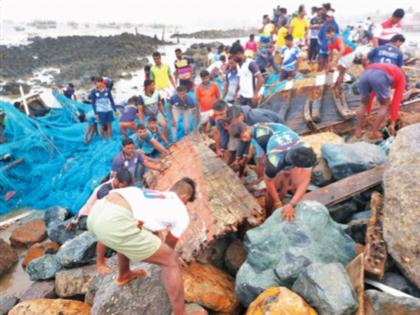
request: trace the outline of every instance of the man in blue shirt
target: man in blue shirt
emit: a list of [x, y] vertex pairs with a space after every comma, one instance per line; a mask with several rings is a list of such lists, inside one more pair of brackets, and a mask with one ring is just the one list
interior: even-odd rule
[[[390, 43], [385, 44], [380, 46], [373, 49], [368, 53], [367, 58], [371, 64], [380, 63], [384, 63], [393, 64], [401, 68], [404, 64], [404, 58], [403, 54], [400, 49], [401, 45], [405, 42], [404, 36], [400, 34], [394, 35], [391, 39]], [[366, 60], [364, 60], [364, 64], [366, 64]]]
[[191, 96], [187, 94], [187, 87], [182, 85], [177, 88], [176, 93], [169, 99], [171, 117], [172, 119], [172, 134], [174, 144], [177, 140], [178, 135], [177, 132], [177, 128], [180, 118], [183, 117], [183, 125], [184, 135], [189, 134], [190, 130], [190, 125], [192, 117], [194, 117], [194, 121], [193, 125], [195, 126], [197, 121], [197, 112], [195, 108], [195, 103]]
[[229, 103], [230, 104], [234, 104], [237, 99], [239, 87], [239, 77], [238, 73], [237, 64], [232, 55], [230, 55], [228, 59], [228, 66], [227, 71], [225, 77], [225, 82], [223, 95], [222, 99]]
[[106, 87], [102, 78], [96, 78], [96, 88], [92, 90], [91, 95], [92, 106], [97, 120], [101, 126], [100, 131], [103, 141], [105, 141], [105, 132], [110, 140], [112, 140], [112, 130], [113, 112], [116, 112], [115, 104], [110, 90]]
[[277, 65], [274, 60], [273, 55], [273, 47], [272, 45], [268, 45], [268, 47], [264, 48], [262, 48], [257, 52], [256, 61], [258, 65], [263, 76], [266, 76], [269, 67], [273, 68], [276, 73], [279, 72], [278, 66]]
[[70, 99], [77, 101], [77, 99], [75, 93], [75, 89], [73, 83], [69, 83], [65, 89], [63, 91], [63, 95]]
[[141, 149], [147, 156], [152, 157], [157, 156], [159, 152], [164, 155], [168, 155], [169, 151], [162, 146], [157, 139], [153, 137], [151, 133], [145, 126], [145, 125], [141, 123], [137, 125], [137, 132], [130, 137], [134, 142], [136, 144], [136, 148]]
[[286, 46], [280, 49], [280, 53], [282, 57], [282, 63], [281, 67], [280, 80], [293, 79], [297, 73], [297, 72], [301, 58], [301, 49], [297, 46], [295, 46], [292, 35], [289, 34], [285, 36]]
[[334, 18], [334, 11], [330, 10], [329, 9], [326, 13], [326, 19], [319, 31], [318, 38], [319, 49], [318, 58], [318, 70], [319, 72], [324, 70], [327, 65], [329, 52], [328, 54], [328, 39], [326, 36], [326, 31], [331, 27], [333, 27], [335, 31], [335, 34], [339, 34], [339, 27]]

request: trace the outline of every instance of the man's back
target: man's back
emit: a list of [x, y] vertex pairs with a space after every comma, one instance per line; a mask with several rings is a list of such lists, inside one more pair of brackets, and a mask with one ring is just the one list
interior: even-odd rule
[[400, 49], [396, 46], [391, 43], [389, 43], [375, 48], [369, 52], [368, 57], [369, 61], [372, 63], [384, 63], [397, 65], [398, 67], [402, 67], [403, 63], [404, 63], [403, 56], [403, 55]]

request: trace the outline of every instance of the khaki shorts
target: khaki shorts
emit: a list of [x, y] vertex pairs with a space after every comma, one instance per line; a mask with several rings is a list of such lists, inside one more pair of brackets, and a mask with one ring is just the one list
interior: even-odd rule
[[125, 208], [108, 201], [104, 198], [96, 202], [88, 216], [87, 223], [88, 230], [95, 235], [98, 240], [108, 247], [124, 255], [129, 259], [134, 262], [142, 261], [152, 256], [161, 247], [161, 240], [155, 235], [144, 228], [140, 229], [137, 225], [137, 220], [133, 217], [132, 212]]

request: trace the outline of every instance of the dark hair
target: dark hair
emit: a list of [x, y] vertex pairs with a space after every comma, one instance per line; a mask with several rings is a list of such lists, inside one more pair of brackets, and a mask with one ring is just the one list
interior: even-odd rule
[[242, 122], [240, 122], [231, 126], [230, 131], [230, 135], [235, 138], [240, 138], [240, 137], [247, 129], [247, 127], [249, 126]]
[[148, 64], [144, 66], [144, 71], [146, 72], [150, 72], [152, 66], [149, 64]]
[[280, 8], [280, 12], [284, 14], [287, 14], [287, 8]]
[[286, 41], [293, 41], [293, 36], [290, 34], [288, 34], [284, 37]]
[[301, 4], [298, 8], [298, 13], [302, 13], [305, 9], [304, 4]]
[[332, 10], [331, 5], [330, 3], [326, 3], [322, 4], [322, 6], [326, 11], [331, 10]]
[[263, 19], [268, 18], [269, 18], [269, 15], [268, 14], [264, 14], [263, 17]]
[[132, 175], [128, 169], [124, 167], [118, 169], [116, 174], [116, 178], [120, 183], [124, 183], [128, 185], [132, 185], [133, 181]]
[[133, 139], [129, 138], [124, 138], [122, 141], [122, 146], [125, 147], [125, 146], [133, 144], [134, 146], [134, 142]]
[[143, 123], [139, 123], [137, 126], [137, 129], [140, 130], [145, 130], [146, 128], [144, 124]]
[[200, 77], [202, 78], [210, 76], [210, 73], [206, 70], [202, 70], [200, 73]]
[[297, 147], [299, 148], [292, 149], [287, 155], [287, 156], [289, 160], [294, 166], [299, 167], [306, 168], [314, 166], [317, 158], [315, 153], [312, 148], [304, 147]]
[[195, 200], [196, 196], [196, 183], [192, 179], [188, 177], [181, 178], [183, 179], [177, 181], [171, 188], [172, 191], [175, 191], [181, 193], [187, 193], [187, 191], [191, 190], [190, 193], [190, 197], [187, 201], [192, 202]]
[[154, 83], [154, 80], [145, 80], [144, 83], [144, 88], [148, 88], [147, 87]]
[[68, 83], [68, 86], [73, 89], [74, 89], [74, 84], [72, 83]]
[[243, 112], [240, 106], [235, 105], [228, 108], [226, 116], [226, 122], [230, 122], [234, 119], [239, 117], [239, 115], [243, 113]]
[[329, 26], [328, 28], [327, 26], [326, 33], [330, 33], [334, 32], [335, 34], [335, 30], [333, 26]]
[[95, 82], [103, 82], [104, 81], [102, 77], [96, 77], [95, 80]]
[[128, 101], [129, 104], [135, 104], [137, 105], [138, 98], [136, 97], [138, 96], [133, 96], [129, 98]]
[[253, 38], [256, 36], [254, 34], [249, 34], [251, 35], [248, 37]]
[[216, 101], [212, 106], [212, 109], [216, 111], [222, 111], [224, 110], [228, 108], [226, 107], [228, 107], [226, 102], [222, 100], [220, 100]]
[[231, 48], [230, 50], [230, 54], [234, 55], [238, 53], [243, 53], [244, 51], [244, 47], [243, 49], [242, 45], [238, 44], [234, 44]]
[[176, 50], [175, 48], [175, 53], [180, 52], [181, 52], [183, 51], [179, 48], [177, 48]]
[[393, 42], [399, 42], [404, 43], [405, 41], [405, 37], [401, 34], [396, 34], [398, 35], [394, 35], [391, 39], [390, 41]]
[[178, 92], [186, 92], [187, 90], [187, 88], [183, 85], [181, 85], [177, 87], [176, 90]]
[[154, 53], [153, 51], [152, 57], [160, 57], [161, 56], [160, 52], [156, 51]]
[[91, 76], [90, 80], [92, 81], [90, 82], [95, 82], [96, 81], [96, 77], [95, 76]]
[[405, 11], [403, 9], [399, 8], [394, 11], [392, 16], [398, 18], [402, 19], [404, 17], [405, 13]]
[[151, 115], [150, 117], [149, 115], [148, 122], [148, 123], [153, 122], [157, 122], [158, 120], [156, 116], [155, 115]]
[[219, 61], [226, 61], [226, 56], [225, 55], [221, 55], [219, 59], [221, 60]]

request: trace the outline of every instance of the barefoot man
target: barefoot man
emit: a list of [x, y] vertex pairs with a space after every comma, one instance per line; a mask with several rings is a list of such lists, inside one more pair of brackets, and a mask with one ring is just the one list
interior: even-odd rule
[[[97, 239], [118, 253], [118, 269], [117, 284], [121, 286], [138, 277], [146, 276], [145, 270], [130, 270], [129, 260], [136, 262], [141, 261], [148, 263], [159, 265], [162, 271], [162, 277], [164, 285], [168, 294], [174, 315], [185, 315], [184, 291], [181, 270], [178, 257], [174, 249], [178, 240], [189, 225], [189, 215], [185, 205], [195, 199], [196, 186], [194, 181], [188, 178], [183, 178], [172, 186], [171, 191], [165, 192], [146, 190], [135, 187], [130, 187], [114, 190], [106, 197], [96, 202], [89, 215], [87, 223], [89, 231], [95, 235]], [[168, 230], [165, 241], [162, 240], [152, 232], [158, 232]]]

